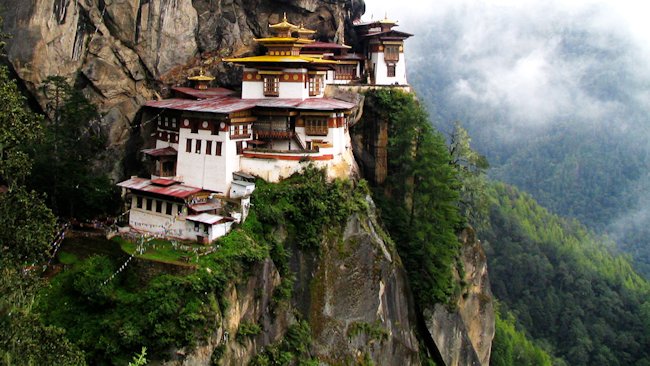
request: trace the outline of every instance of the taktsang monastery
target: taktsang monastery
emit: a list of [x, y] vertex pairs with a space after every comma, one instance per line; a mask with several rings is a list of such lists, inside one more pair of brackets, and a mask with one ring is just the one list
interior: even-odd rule
[[350, 111], [357, 105], [341, 100], [325, 97], [326, 85], [407, 85], [403, 43], [411, 35], [392, 29], [398, 24], [387, 19], [365, 23], [357, 22], [355, 28], [361, 40], [362, 53], [351, 53], [351, 47], [344, 44], [317, 42], [311, 38], [315, 31], [289, 23], [286, 17], [280, 23], [270, 25], [271, 37], [255, 40], [267, 49], [264, 55], [222, 60], [243, 66], [243, 77], [240, 97], [228, 89], [208, 87], [214, 78], [204, 75], [189, 77], [194, 87], [173, 87], [173, 98], [148, 102], [145, 106], [148, 115], [152, 115], [157, 125], [155, 148], [142, 151], [156, 166], [150, 179], [134, 177], [119, 184], [130, 203], [129, 224], [131, 230], [167, 237], [208, 243], [229, 232], [233, 224], [245, 221], [256, 176], [274, 183], [300, 171], [307, 162], [326, 169], [330, 177], [348, 176], [355, 163], [348, 131]]

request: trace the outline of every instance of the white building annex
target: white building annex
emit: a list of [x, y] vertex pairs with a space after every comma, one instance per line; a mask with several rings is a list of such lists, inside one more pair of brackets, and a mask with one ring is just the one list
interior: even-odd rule
[[[154, 165], [150, 179], [134, 177], [119, 184], [130, 203], [129, 225], [132, 230], [166, 237], [208, 243], [229, 232], [233, 224], [246, 219], [256, 176], [274, 183], [302, 170], [307, 163], [327, 170], [329, 178], [348, 177], [355, 167], [349, 132], [349, 116], [355, 104], [325, 96], [326, 85], [361, 84], [365, 78], [383, 85], [406, 84], [405, 64], [402, 41], [411, 35], [392, 30], [395, 22], [358, 23], [355, 27], [363, 41], [364, 55], [350, 52], [351, 47], [341, 44], [315, 41], [311, 38], [315, 32], [289, 23], [285, 16], [280, 23], [269, 25], [273, 36], [255, 40], [267, 48], [264, 55], [222, 60], [243, 66], [243, 77], [240, 97], [228, 89], [208, 87], [214, 78], [202, 74], [188, 78], [194, 87], [172, 87], [173, 98], [146, 102], [144, 116], [152, 116], [157, 126], [155, 147], [141, 151]], [[398, 45], [397, 58], [391, 52], [393, 45]]]

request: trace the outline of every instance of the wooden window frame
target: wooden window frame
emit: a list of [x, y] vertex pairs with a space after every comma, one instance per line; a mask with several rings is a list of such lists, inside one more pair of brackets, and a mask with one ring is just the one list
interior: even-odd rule
[[205, 151], [206, 155], [212, 155], [212, 141], [210, 140], [206, 140], [206, 149]]
[[136, 196], [136, 208], [141, 209], [142, 209], [143, 205], [143, 198], [139, 196]]
[[198, 139], [197, 138], [195, 145], [195, 150], [194, 150], [196, 154], [201, 154], [202, 142], [202, 140]]
[[399, 49], [400, 45], [385, 45], [384, 48], [384, 59], [387, 61], [399, 61], [399, 56], [400, 52]]
[[162, 213], [162, 207], [163, 201], [157, 200], [156, 199], [155, 211], [158, 213]]
[[172, 214], [173, 208], [173, 204], [169, 202], [166, 202], [166, 206], [165, 211], [166, 215], [171, 216]]
[[192, 139], [187, 138], [186, 141], [186, 151], [187, 153], [191, 153], [192, 151]]
[[392, 64], [388, 64], [390, 65], [387, 65], [387, 77], [395, 77], [396, 75], [396, 65]]
[[280, 79], [278, 75], [263, 75], [263, 91], [265, 96], [270, 97], [279, 97], [279, 85]]
[[329, 132], [328, 119], [327, 117], [306, 117], [305, 120], [305, 131], [306, 135], [315, 136], [327, 136]]
[[215, 150], [215, 156], [221, 156], [222, 154], [222, 142], [220, 141], [216, 141]]
[[152, 211], [153, 207], [153, 199], [149, 198], [147, 198], [146, 203], [146, 210], [148, 211]]

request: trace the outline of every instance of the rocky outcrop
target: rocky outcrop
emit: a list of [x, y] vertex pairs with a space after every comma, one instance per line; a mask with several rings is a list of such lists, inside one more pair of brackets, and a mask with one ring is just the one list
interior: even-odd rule
[[340, 240], [328, 240], [321, 250], [321, 255], [314, 272], [311, 288], [308, 316], [314, 339], [314, 352], [323, 361], [333, 364], [356, 364], [368, 358], [378, 365], [420, 365], [418, 343], [415, 333], [413, 308], [410, 298], [406, 275], [392, 243], [388, 241], [373, 216], [374, 208], [369, 216], [355, 215], [348, 220], [343, 236]]
[[454, 309], [438, 304], [433, 312], [425, 315], [427, 327], [444, 361], [446, 366], [472, 365], [481, 366], [488, 366], [490, 357], [491, 345], [495, 330], [495, 324], [493, 300], [490, 288], [485, 254], [472, 229], [466, 229], [461, 233], [460, 238], [462, 245], [461, 257], [465, 272], [457, 275], [457, 279], [466, 286], [462, 295], [458, 300]]
[[[245, 365], [266, 346], [281, 339], [294, 315], [288, 312], [280, 312], [272, 315], [270, 311], [273, 292], [280, 283], [280, 276], [272, 261], [269, 259], [254, 266], [250, 271], [251, 275], [245, 281], [227, 290], [223, 300], [228, 304], [224, 313], [218, 314], [216, 323], [212, 325], [213, 333], [206, 342], [191, 350], [174, 350], [167, 356], [170, 360], [163, 363], [154, 361], [149, 364], [154, 365], [179, 366], [240, 365]], [[256, 336], [243, 339], [237, 339], [236, 335], [242, 323], [258, 324], [264, 331]]]
[[[301, 0], [13, 0], [4, 0], [0, 9], [0, 15], [4, 20], [3, 31], [13, 35], [6, 49], [8, 63], [45, 111], [47, 102], [38, 90], [44, 79], [52, 75], [63, 76], [83, 90], [86, 95], [99, 106], [103, 116], [103, 128], [108, 133], [112, 162], [119, 162], [131, 133], [130, 126], [143, 103], [165, 92], [168, 86], [184, 83], [187, 76], [197, 72], [202, 63], [216, 77], [219, 86], [236, 86], [239, 77], [235, 68], [220, 61], [222, 57], [249, 54], [258, 50], [253, 38], [268, 35], [268, 23], [279, 21], [284, 11], [292, 22], [304, 24], [317, 30], [317, 38], [327, 40], [341, 40], [344, 36], [346, 24], [363, 13], [365, 6], [363, 0], [333, 0], [327, 1]], [[120, 164], [113, 164], [111, 168], [115, 177], [122, 175]]]

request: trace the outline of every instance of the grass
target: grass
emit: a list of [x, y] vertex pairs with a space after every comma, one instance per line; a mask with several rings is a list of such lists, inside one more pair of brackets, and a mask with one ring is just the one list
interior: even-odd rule
[[[143, 254], [136, 253], [137, 243], [116, 236], [113, 240], [119, 243], [123, 251], [129, 254], [135, 254], [136, 257], [154, 261], [182, 265], [186, 265], [193, 263], [196, 254], [180, 249], [174, 249], [173, 244], [169, 241], [158, 239], [153, 239], [145, 244], [146, 249]], [[201, 245], [188, 245], [197, 248], [205, 249], [205, 246]], [[182, 245], [188, 246], [186, 243]]]

